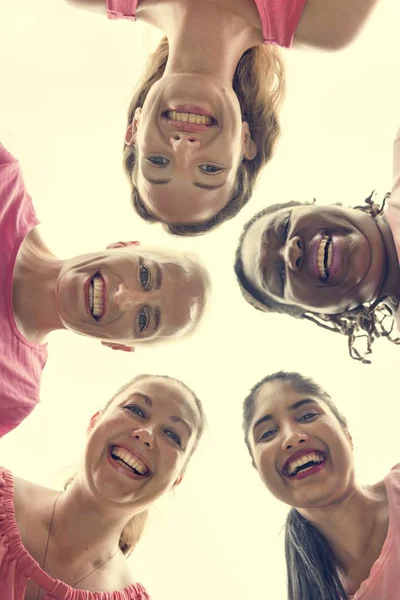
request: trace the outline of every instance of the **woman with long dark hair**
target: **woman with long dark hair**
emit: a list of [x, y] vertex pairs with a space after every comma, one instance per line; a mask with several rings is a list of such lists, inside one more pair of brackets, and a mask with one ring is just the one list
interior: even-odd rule
[[297, 373], [280, 371], [264, 378], [255, 385], [245, 400], [243, 408], [243, 424], [245, 439], [253, 464], [267, 488], [280, 501], [291, 506], [286, 522], [285, 547], [289, 600], [398, 600], [400, 586], [399, 563], [400, 557], [400, 465], [395, 466], [383, 480], [368, 486], [360, 485], [357, 481], [354, 468], [352, 439], [346, 422], [327, 392], [311, 379]]

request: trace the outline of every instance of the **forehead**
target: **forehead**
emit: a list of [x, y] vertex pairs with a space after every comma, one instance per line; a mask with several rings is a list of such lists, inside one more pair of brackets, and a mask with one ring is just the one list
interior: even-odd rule
[[261, 247], [262, 236], [269, 226], [272, 226], [275, 221], [280, 218], [289, 213], [294, 213], [295, 209], [290, 207], [286, 208], [280, 209], [269, 214], [265, 214], [258, 218], [248, 229], [243, 239], [241, 254], [245, 275], [251, 280], [256, 279], [256, 283], [260, 286], [258, 271], [259, 273], [259, 266]]
[[300, 400], [309, 399], [321, 404], [320, 400], [315, 395], [303, 392], [291, 383], [279, 380], [264, 383], [256, 394], [254, 415], [251, 422], [254, 423], [263, 415], [268, 414], [278, 415], [286, 412], [292, 405]]
[[193, 394], [178, 381], [154, 376], [136, 380], [124, 391], [118, 402], [124, 402], [129, 398], [137, 396], [144, 404], [148, 404], [152, 411], [169, 412], [173, 411], [174, 415], [179, 416], [190, 422], [191, 425], [194, 430], [198, 429], [200, 424], [200, 415]]
[[213, 190], [199, 188], [193, 185], [194, 177], [190, 172], [187, 179], [176, 176], [171, 176], [171, 182], [164, 184], [156, 184], [148, 182], [139, 169], [138, 180], [138, 189], [143, 202], [149, 212], [162, 221], [177, 224], [197, 224], [210, 219], [220, 212], [229, 201], [232, 190], [232, 186], [228, 181], [223, 187]]

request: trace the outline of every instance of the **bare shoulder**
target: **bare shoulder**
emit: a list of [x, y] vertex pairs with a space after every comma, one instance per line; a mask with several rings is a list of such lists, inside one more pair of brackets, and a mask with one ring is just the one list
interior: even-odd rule
[[21, 522], [25, 521], [29, 518], [35, 517], [40, 510], [40, 508], [47, 499], [55, 495], [57, 492], [42, 486], [14, 476], [14, 505], [17, 522]]
[[294, 44], [315, 47], [328, 50], [337, 50], [345, 47], [351, 43], [361, 30], [373, 10], [381, 0], [306, 0], [305, 7], [296, 32]]
[[78, 8], [93, 12], [101, 13], [105, 15], [106, 13], [106, 5], [105, 0], [64, 0], [69, 4], [74, 6]]

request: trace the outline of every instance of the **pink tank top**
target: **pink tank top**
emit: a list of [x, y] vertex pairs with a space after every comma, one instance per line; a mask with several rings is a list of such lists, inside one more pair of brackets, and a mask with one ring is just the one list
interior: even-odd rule
[[14, 504], [14, 484], [12, 474], [4, 468], [0, 468], [0, 580], [1, 600], [24, 600], [25, 590], [28, 580], [32, 580], [39, 586], [41, 590], [47, 592], [44, 600], [151, 600], [142, 584], [133, 584], [127, 588], [112, 592], [91, 592], [83, 590], [75, 589], [64, 583], [51, 577], [44, 571], [40, 567], [23, 545], [18, 527], [16, 522]]
[[0, 333], [0, 438], [16, 427], [28, 416], [39, 401], [39, 394], [41, 375], [47, 359], [47, 347], [28, 341], [18, 330], [13, 316], [12, 299], [12, 277], [17, 254], [22, 242], [31, 229], [38, 224], [31, 199], [25, 188], [19, 164], [0, 143], [0, 245], [1, 251], [0, 274]]
[[[255, 0], [260, 17], [264, 40], [265, 43], [277, 44], [283, 47], [291, 47], [295, 33], [303, 11], [306, 0]], [[110, 19], [127, 19], [136, 20], [136, 10], [139, 0], [106, 0], [107, 11]]]
[[397, 464], [384, 479], [386, 489], [388, 498], [389, 514], [389, 524], [387, 536], [381, 551], [380, 555], [373, 565], [368, 578], [364, 580], [354, 596], [349, 597], [355, 600], [398, 600], [400, 596], [400, 482], [400, 464]]

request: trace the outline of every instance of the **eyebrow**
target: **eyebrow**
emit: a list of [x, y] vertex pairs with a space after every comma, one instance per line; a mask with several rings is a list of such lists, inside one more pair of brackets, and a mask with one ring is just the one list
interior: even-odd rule
[[193, 185], [199, 188], [209, 190], [215, 190], [220, 188], [226, 185], [226, 181], [221, 184], [215, 185], [209, 185], [196, 182], [195, 181]]
[[170, 179], [151, 179], [149, 178], [145, 175], [143, 175], [146, 180], [151, 183], [157, 185], [163, 185], [167, 184], [172, 180]]
[[161, 287], [162, 281], [162, 270], [160, 266], [157, 262], [154, 262], [155, 274], [155, 280], [154, 289], [157, 290]]
[[161, 313], [159, 308], [154, 308], [153, 310], [153, 314], [155, 322], [153, 333], [156, 333], [160, 327], [161, 321]]
[[[192, 434], [192, 429], [188, 423], [185, 420], [178, 416], [173, 415], [169, 417], [171, 421], [175, 422], [179, 422], [185, 425], [188, 430], [190, 435]], [[149, 396], [141, 392], [134, 392], [133, 396], [134, 395], [139, 396], [143, 399], [147, 406], [152, 407], [152, 402]]]
[[[298, 401], [293, 404], [288, 406], [287, 409], [289, 411], [294, 411], [301, 407], [301, 406], [311, 404], [317, 405], [318, 403], [314, 400], [306, 398]], [[253, 427], [253, 432], [255, 431], [258, 426], [264, 423], [273, 419], [273, 415], [271, 414], [267, 414], [257, 420]]]
[[[277, 285], [276, 276], [276, 263], [271, 270], [270, 266], [270, 262], [267, 257], [267, 261], [263, 266], [261, 258], [265, 252], [263, 254], [262, 247], [264, 246], [268, 246], [271, 240], [271, 236], [274, 231], [278, 217], [276, 214], [271, 220], [267, 227], [263, 232], [262, 236], [260, 256], [259, 262], [259, 266], [261, 273], [262, 285], [266, 284], [271, 292], [276, 296], [280, 296], [280, 287], [279, 282]], [[275, 233], [275, 237], [277, 237], [276, 232]]]
[[[226, 185], [226, 182], [216, 185], [211, 185], [205, 184], [198, 182], [194, 182], [193, 185], [199, 188], [209, 190], [215, 190], [220, 188]], [[157, 185], [165, 185], [171, 182], [173, 180], [169, 179], [153, 179], [149, 178], [145, 175], [143, 175], [146, 180], [151, 183]]]

